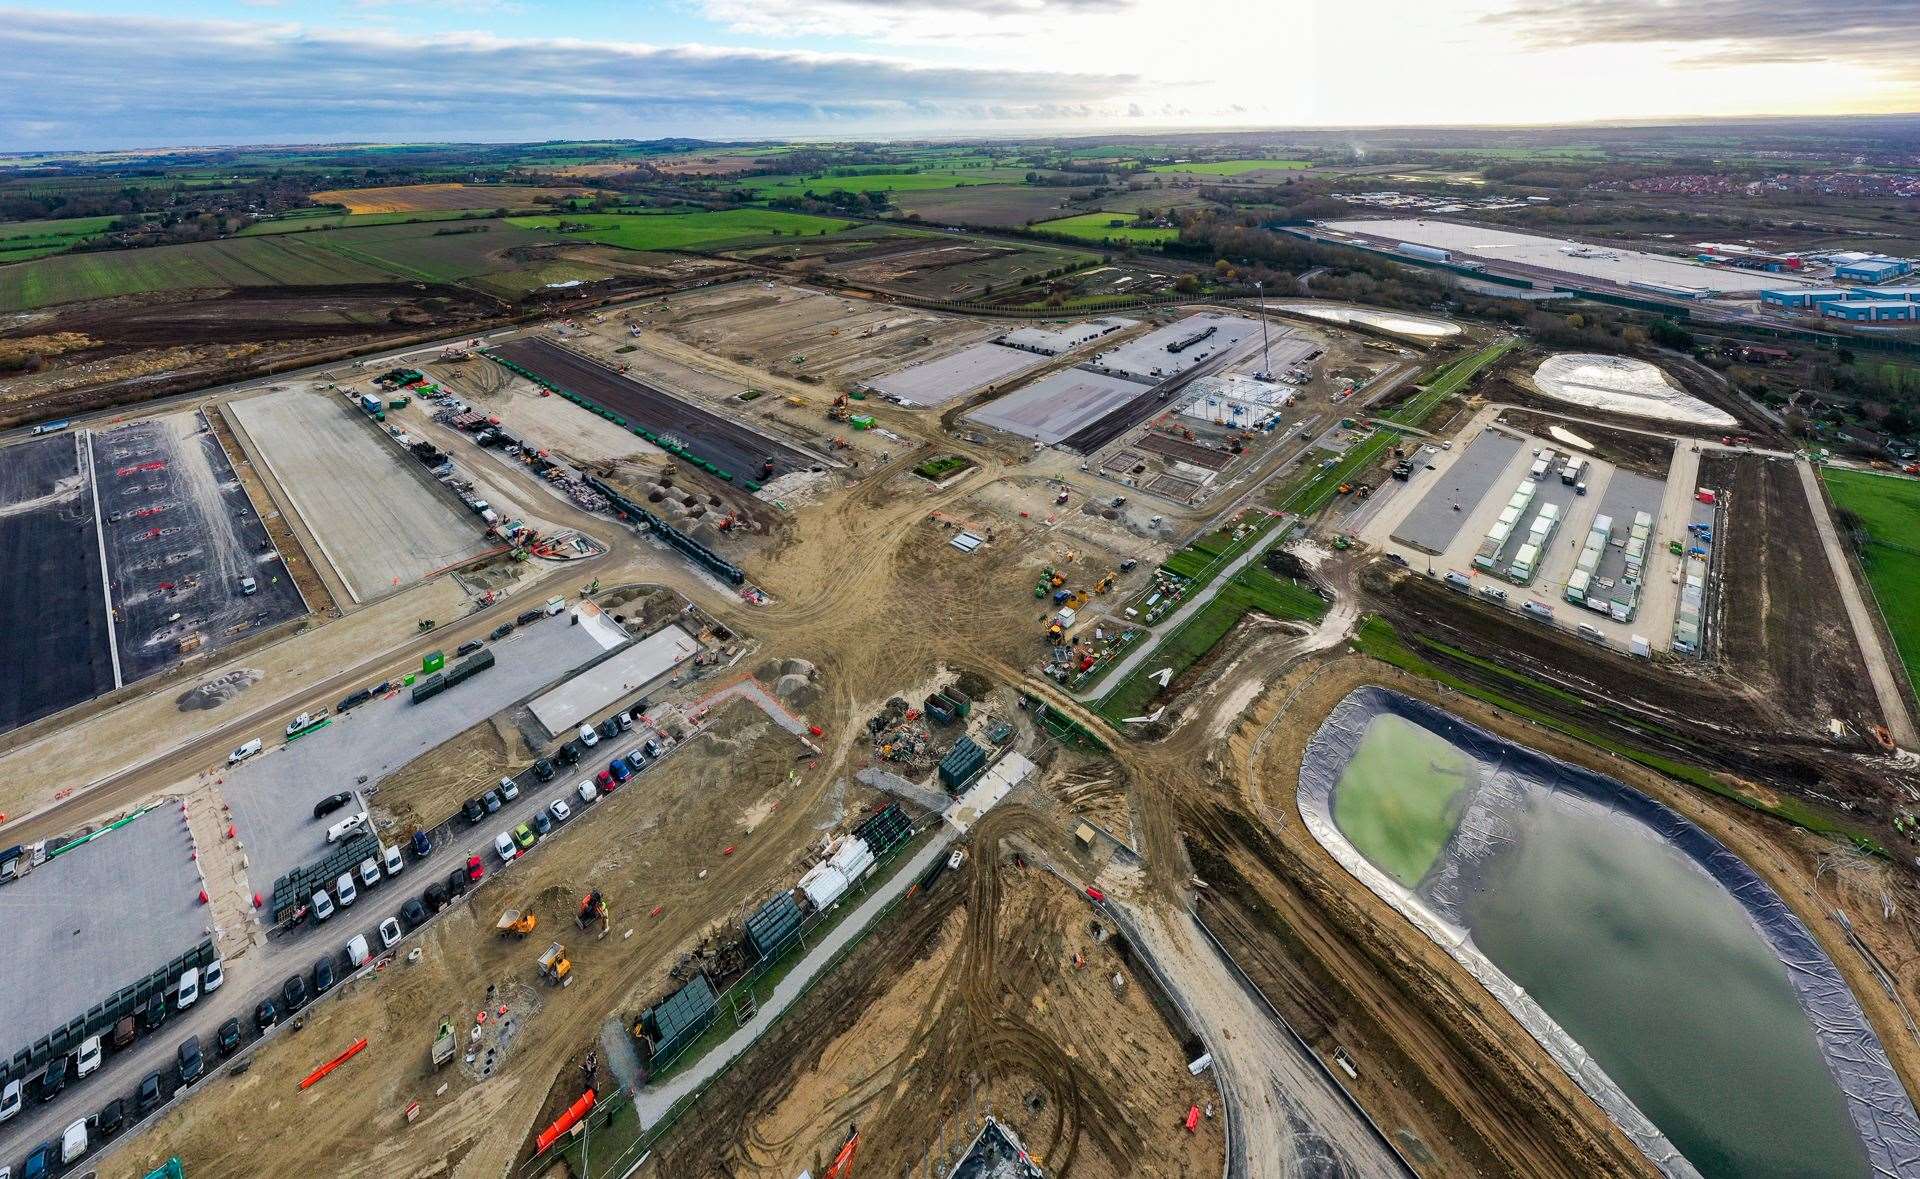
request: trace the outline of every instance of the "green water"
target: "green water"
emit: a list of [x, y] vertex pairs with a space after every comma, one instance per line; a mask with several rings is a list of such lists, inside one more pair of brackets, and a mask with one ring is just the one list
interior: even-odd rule
[[1333, 795], [1334, 822], [1361, 853], [1406, 888], [1415, 888], [1435, 862], [1459, 820], [1469, 782], [1470, 760], [1444, 737], [1400, 717], [1385, 713], [1372, 720]]
[[[1512, 842], [1477, 870], [1477, 890], [1467, 899], [1465, 919], [1479, 948], [1578, 1041], [1693, 1165], [1708, 1179], [1863, 1176], [1868, 1172], [1864, 1152], [1782, 965], [1732, 895], [1649, 829], [1583, 801], [1536, 788], [1522, 811], [1506, 816], [1515, 828]], [[1418, 838], [1381, 841], [1376, 831], [1407, 809], [1403, 795], [1430, 801], [1417, 811], [1425, 817], [1452, 772], [1439, 773], [1430, 749], [1404, 732], [1412, 723], [1385, 714], [1374, 720], [1335, 792], [1336, 805], [1349, 786], [1388, 776], [1397, 761], [1403, 783], [1397, 790], [1361, 789], [1335, 810], [1335, 821], [1367, 858], [1389, 871], [1397, 870], [1376, 851], [1433, 842], [1424, 817]], [[1417, 730], [1465, 763], [1465, 754], [1425, 729]]]

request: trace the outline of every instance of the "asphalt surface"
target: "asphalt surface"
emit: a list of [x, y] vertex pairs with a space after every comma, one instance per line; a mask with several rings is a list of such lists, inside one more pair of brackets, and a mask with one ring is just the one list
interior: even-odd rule
[[[1421, 500], [1393, 531], [1392, 539], [1437, 556], [1449, 549], [1467, 520], [1524, 444], [1519, 438], [1492, 430], [1484, 430], [1468, 444], [1463, 454], [1437, 475], [1425, 471], [1421, 463], [1412, 482], [1428, 481]], [[1503, 487], [1502, 503], [1514, 489]]]
[[[111, 587], [118, 616], [117, 636], [123, 677], [128, 683], [167, 668], [182, 658], [182, 641], [198, 641], [193, 653], [203, 655], [306, 612], [301, 595], [255, 514], [223, 451], [198, 414], [180, 414], [130, 423], [94, 436], [95, 492], [99, 499]], [[256, 592], [245, 594], [240, 581], [253, 577]]]
[[774, 459], [774, 476], [809, 468], [819, 460], [729, 418], [723, 417], [570, 351], [544, 338], [528, 337], [501, 344], [495, 349], [500, 355], [624, 417], [630, 424], [643, 426], [656, 434], [674, 435], [692, 453], [741, 478], [762, 481], [763, 465], [768, 458]]
[[[0, 1165], [12, 1165], [17, 1176], [23, 1159], [40, 1141], [56, 1140], [69, 1122], [97, 1114], [114, 1098], [128, 1098], [128, 1125], [113, 1140], [124, 1140], [133, 1134], [132, 1097], [146, 1074], [159, 1071], [168, 1100], [180, 1089], [176, 1061], [179, 1044], [190, 1037], [200, 1040], [209, 1071], [219, 1062], [212, 1042], [217, 1029], [228, 1017], [240, 1020], [245, 1042], [236, 1056], [244, 1057], [259, 1038], [253, 1015], [258, 1002], [271, 997], [279, 1008], [286, 981], [297, 974], [306, 980], [312, 1004], [311, 981], [318, 960], [331, 961], [341, 982], [350, 976], [344, 947], [358, 933], [378, 952], [377, 928], [384, 919], [397, 916], [407, 900], [422, 898], [430, 885], [463, 868], [469, 856], [480, 855], [487, 881], [515, 868], [504, 864], [493, 848], [493, 839], [564, 797], [573, 817], [555, 826], [546, 839], [556, 838], [595, 815], [595, 805], [581, 803], [577, 787], [614, 758], [656, 735], [637, 725], [630, 731], [598, 743], [589, 759], [541, 784], [530, 769], [516, 778], [519, 797], [473, 826], [455, 811], [431, 831], [432, 850], [424, 861], [403, 850], [404, 871], [362, 891], [354, 906], [337, 912], [330, 920], [272, 932], [267, 941], [228, 967], [226, 983], [185, 1012], [173, 1011], [161, 1029], [141, 1033], [125, 1051], [108, 1051], [99, 1072], [71, 1083], [49, 1104], [30, 1103], [0, 1129]], [[452, 904], [476, 903], [486, 918], [495, 902], [483, 881]], [[284, 1009], [281, 1025], [269, 1034], [287, 1034]], [[394, 952], [405, 953], [407, 942], [401, 941]], [[539, 844], [520, 854], [539, 854]]]
[[8, 447], [0, 456], [0, 646], [0, 730], [9, 731], [116, 687], [101, 569], [100, 547], [92, 492], [83, 473], [75, 434], [61, 434]]

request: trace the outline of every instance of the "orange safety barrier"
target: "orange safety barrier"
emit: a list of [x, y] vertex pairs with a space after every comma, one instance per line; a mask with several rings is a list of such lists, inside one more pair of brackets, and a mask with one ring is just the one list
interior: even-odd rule
[[589, 1088], [557, 1119], [540, 1133], [536, 1140], [536, 1154], [543, 1152], [556, 1140], [568, 1131], [593, 1108], [597, 1099], [595, 1091]]
[[342, 1064], [368, 1047], [368, 1041], [363, 1037], [357, 1040], [342, 1053], [315, 1070], [300, 1082], [299, 1089], [305, 1090], [325, 1077]]

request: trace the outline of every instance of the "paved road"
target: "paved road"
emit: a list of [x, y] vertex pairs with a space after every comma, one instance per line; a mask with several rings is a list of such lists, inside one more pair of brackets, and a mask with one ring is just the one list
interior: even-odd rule
[[1890, 734], [1901, 747], [1909, 749], [1920, 747], [1913, 721], [1884, 647], [1873, 624], [1873, 617], [1844, 553], [1812, 465], [1804, 460], [1795, 460], [1819, 535], [1825, 549]]

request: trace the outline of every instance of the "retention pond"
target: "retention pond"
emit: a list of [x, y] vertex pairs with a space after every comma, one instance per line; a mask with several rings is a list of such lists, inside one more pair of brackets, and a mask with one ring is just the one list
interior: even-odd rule
[[1672, 1175], [1823, 1177], [1920, 1174], [1920, 1119], [1852, 992], [1806, 927], [1751, 868], [1695, 824], [1621, 783], [1509, 743], [1423, 703], [1382, 689], [1364, 688], [1345, 699], [1310, 741], [1302, 768], [1298, 801], [1315, 838], [1364, 883], [1442, 945], [1518, 1018], [1663, 1170]]

